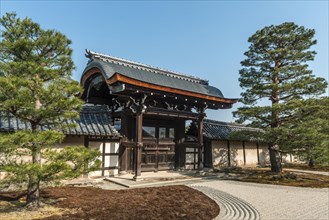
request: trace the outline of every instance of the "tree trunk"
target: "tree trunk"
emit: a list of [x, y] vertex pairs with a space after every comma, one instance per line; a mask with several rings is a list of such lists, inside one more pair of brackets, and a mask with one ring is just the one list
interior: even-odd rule
[[309, 162], [308, 166], [309, 164], [309, 167], [314, 167], [315, 164], [313, 158], [310, 158]]
[[[26, 205], [30, 207], [38, 207], [40, 206], [39, 199], [40, 194], [39, 189], [39, 183], [40, 181], [35, 171], [29, 175], [28, 191], [27, 194]], [[36, 146], [35, 145], [32, 149], [32, 163], [35, 164], [41, 165], [41, 154], [40, 149]]]
[[30, 175], [29, 178], [28, 191], [27, 195], [26, 204], [28, 207], [39, 207], [40, 205], [39, 199], [40, 195], [39, 188], [39, 183], [38, 178], [34, 175]]
[[[29, 174], [29, 176], [28, 189], [26, 201], [26, 205], [33, 208], [35, 207], [39, 207], [40, 205], [40, 200], [39, 202], [40, 194], [40, 190], [39, 188], [40, 184], [40, 180], [37, 174], [39, 172], [34, 170]], [[42, 166], [41, 165], [41, 151], [40, 146], [37, 146], [36, 143], [32, 143], [32, 150], [31, 148], [32, 154], [32, 163], [33, 165], [37, 165], [37, 169]], [[38, 125], [33, 122], [31, 122], [31, 129], [33, 134], [37, 135], [38, 134], [34, 134], [38, 131]], [[35, 109], [38, 110], [40, 109], [42, 105], [37, 95], [35, 94], [36, 99], [35, 104]]]
[[277, 144], [273, 144], [269, 146], [269, 151], [271, 166], [271, 171], [274, 172], [281, 172], [282, 170], [281, 162], [281, 158], [279, 150], [279, 146]]
[[[282, 171], [281, 162], [280, 148], [278, 144], [272, 143], [269, 147], [270, 160], [271, 164], [271, 171], [273, 172], [277, 172], [277, 173]], [[279, 113], [276, 107], [277, 103], [278, 105], [280, 100], [279, 92], [277, 88], [278, 87], [273, 87], [272, 90], [272, 94], [270, 99], [272, 103], [272, 108], [271, 119], [272, 117], [271, 128], [273, 129], [277, 128], [280, 126], [279, 119]], [[276, 85], [276, 86], [280, 84], [279, 75], [279, 67], [282, 61], [278, 60], [275, 63], [274, 71], [272, 79], [272, 83]]]

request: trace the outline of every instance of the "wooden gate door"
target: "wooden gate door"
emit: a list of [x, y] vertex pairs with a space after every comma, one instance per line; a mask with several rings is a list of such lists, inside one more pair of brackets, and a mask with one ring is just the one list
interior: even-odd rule
[[152, 138], [146, 139], [146, 137], [143, 141], [144, 145], [142, 153], [142, 171], [154, 171], [167, 170], [174, 169], [175, 161], [175, 142], [171, 139], [160, 139]]
[[198, 145], [194, 145], [190, 144], [186, 146], [185, 151], [185, 168], [188, 169], [197, 169], [198, 167]]
[[[182, 156], [184, 156], [184, 160], [183, 164], [185, 169], [198, 169], [198, 152], [200, 148], [200, 144], [199, 144], [196, 142], [185, 142], [181, 144], [180, 145], [180, 146], [183, 150]], [[202, 155], [204, 159], [204, 155], [202, 153]]]

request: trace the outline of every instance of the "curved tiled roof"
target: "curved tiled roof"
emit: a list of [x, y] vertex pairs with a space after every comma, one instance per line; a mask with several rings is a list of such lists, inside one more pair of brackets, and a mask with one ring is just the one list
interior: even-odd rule
[[262, 130], [260, 129], [248, 127], [245, 126], [240, 124], [235, 124], [223, 122], [212, 120], [205, 120], [204, 123], [204, 127], [203, 131], [205, 136], [210, 139], [229, 139], [231, 135], [235, 132], [246, 131], [252, 131], [261, 132]]
[[144, 82], [156, 85], [187, 91], [220, 98], [224, 98], [223, 94], [218, 88], [208, 85], [208, 81], [199, 78], [178, 73], [138, 63], [110, 56], [88, 51], [88, 56], [90, 60], [82, 75], [82, 79], [85, 73], [89, 70], [96, 67], [101, 70], [103, 75], [104, 75], [105, 79], [110, 79], [116, 72], [127, 77]]
[[[120, 137], [120, 135], [116, 129], [111, 124], [111, 118], [110, 111], [107, 105], [101, 106], [97, 105], [93, 106], [89, 105], [85, 105], [80, 113], [80, 118], [77, 120], [66, 120], [65, 123], [70, 124], [75, 122], [77, 126], [64, 129], [64, 133], [68, 135], [94, 136]], [[27, 130], [31, 129], [29, 124], [16, 118], [11, 115], [5, 114], [0, 114], [0, 132], [10, 132], [18, 130]], [[52, 129], [49, 126], [44, 126], [40, 129], [45, 130]]]
[[[247, 132], [262, 132], [262, 129], [247, 127], [244, 125], [240, 124], [236, 124], [218, 121], [212, 120], [206, 119], [208, 120], [204, 120], [203, 127], [203, 133], [204, 137], [214, 140], [225, 140], [232, 139], [232, 135], [236, 132], [246, 131]], [[197, 134], [197, 125], [194, 123], [192, 123], [187, 133], [188, 135], [192, 135], [196, 136]]]
[[202, 79], [198, 77], [177, 72], [157, 67], [125, 59], [113, 56], [103, 54], [95, 52], [90, 50], [86, 50], [86, 57], [90, 58], [92, 60], [97, 59], [118, 64], [122, 64], [122, 65], [137, 69], [146, 70], [146, 71], [160, 74], [175, 78], [177, 78], [197, 83], [208, 85], [208, 80]]

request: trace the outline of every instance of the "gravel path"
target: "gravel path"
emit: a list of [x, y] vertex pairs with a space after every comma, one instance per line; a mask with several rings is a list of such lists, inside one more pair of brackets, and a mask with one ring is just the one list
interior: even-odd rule
[[312, 188], [293, 187], [272, 185], [240, 182], [235, 181], [217, 180], [202, 182], [188, 185], [191, 187], [200, 190], [215, 200], [219, 204], [221, 211], [217, 219], [271, 219], [294, 220], [292, 219], [305, 220], [312, 220], [329, 219], [329, 188], [320, 189]]
[[228, 219], [251, 219], [256, 220], [260, 219], [260, 217], [259, 213], [253, 206], [246, 202], [240, 199], [222, 191], [214, 189], [210, 187], [198, 185], [191, 185], [189, 186], [200, 191], [207, 195], [215, 201], [216, 201], [220, 208], [220, 214], [215, 218], [219, 220]]

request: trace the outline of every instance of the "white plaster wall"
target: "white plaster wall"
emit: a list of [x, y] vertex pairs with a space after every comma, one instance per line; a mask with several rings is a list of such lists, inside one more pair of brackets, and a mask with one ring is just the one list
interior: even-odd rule
[[[64, 147], [75, 146], [83, 146], [84, 144], [84, 137], [82, 136], [66, 136], [63, 141], [64, 142], [56, 144], [52, 147], [55, 149], [60, 150], [64, 148]], [[27, 156], [25, 156], [21, 158], [23, 159], [21, 160], [28, 162], [26, 161], [31, 161], [31, 157]], [[5, 177], [6, 173], [4, 172], [0, 172], [0, 179], [3, 179]], [[43, 162], [45, 162], [45, 160], [40, 161]]]
[[[106, 153], [119, 153], [119, 143], [106, 143]], [[109, 160], [109, 166], [119, 166], [119, 157], [118, 155], [114, 155], [112, 156], [105, 156], [108, 158], [105, 160]], [[109, 175], [118, 175], [119, 171], [118, 169], [112, 169], [114, 170], [109, 170]]]
[[230, 141], [230, 152], [231, 166], [243, 166], [244, 164], [243, 152], [243, 148], [242, 141]]
[[282, 154], [282, 162], [285, 163], [296, 163], [300, 162], [298, 159], [298, 157], [291, 154], [287, 154], [289, 153], [285, 154]]
[[259, 143], [259, 162], [261, 166], [267, 165], [270, 164], [269, 154], [268, 145], [267, 143]]
[[[63, 141], [62, 143], [56, 144], [54, 146], [55, 149], [60, 150], [64, 148], [64, 147], [75, 146], [84, 146], [84, 137], [82, 136], [66, 136]], [[105, 167], [114, 166], [118, 166], [119, 162], [119, 156], [115, 155], [116, 156], [105, 156]], [[106, 143], [105, 153], [118, 153], [119, 151], [119, 143]], [[102, 146], [103, 142], [89, 142], [89, 148], [99, 150], [101, 154], [103, 149]], [[100, 177], [102, 173], [100, 169], [97, 171], [91, 172], [87, 175], [90, 177]], [[117, 175], [118, 173], [118, 169], [115, 169], [111, 170], [105, 170], [104, 175]], [[0, 172], [0, 179], [2, 179], [6, 176], [4, 172]], [[27, 161], [31, 159], [30, 157], [24, 157], [23, 160]], [[101, 155], [98, 159], [102, 161], [102, 157]]]
[[[102, 148], [103, 142], [96, 142], [92, 141], [94, 142], [89, 142], [89, 146], [87, 146], [91, 149], [95, 149], [100, 150], [98, 151], [102, 154]], [[97, 171], [90, 172], [88, 175], [88, 177], [100, 177], [102, 175], [102, 171], [101, 170], [97, 170]], [[102, 156], [101, 154], [98, 159], [101, 161], [102, 161]]]
[[257, 165], [258, 161], [257, 154], [257, 143], [253, 142], [245, 142], [245, 149], [246, 161], [246, 165]]
[[[228, 154], [227, 145], [227, 141], [223, 140], [215, 140], [211, 142], [212, 148], [213, 164], [214, 168], [223, 167], [228, 167], [228, 161], [227, 152]], [[230, 141], [230, 147], [231, 155], [230, 153], [231, 161], [231, 166], [244, 166], [243, 149], [242, 141]], [[245, 142], [246, 167], [247, 166], [256, 166], [258, 162], [257, 153], [257, 146], [255, 142]], [[269, 164], [269, 157], [268, 148], [267, 144], [259, 143], [259, 153], [260, 165], [264, 166], [265, 165]]]
[[56, 144], [53, 146], [56, 148], [64, 148], [66, 146], [84, 146], [84, 137], [82, 136], [66, 136], [63, 141], [62, 143]]
[[227, 153], [228, 155], [227, 146], [227, 141], [219, 140], [213, 140], [212, 142], [211, 140], [212, 148], [212, 160], [214, 168], [224, 167], [228, 166]]
[[[118, 166], [119, 164], [119, 156], [117, 155], [106, 155], [104, 159], [104, 167]], [[114, 142], [116, 143], [105, 143], [105, 153], [119, 153], [119, 142]], [[100, 151], [101, 155], [98, 159], [102, 161], [103, 147], [103, 142], [93, 141], [91, 142], [89, 142], [89, 147], [94, 149], [98, 149]], [[104, 172], [104, 176], [109, 176], [118, 175], [118, 169], [112, 169], [110, 170], [105, 170]], [[87, 176], [94, 177], [99, 177], [102, 175], [102, 171], [100, 170], [92, 172]]]

